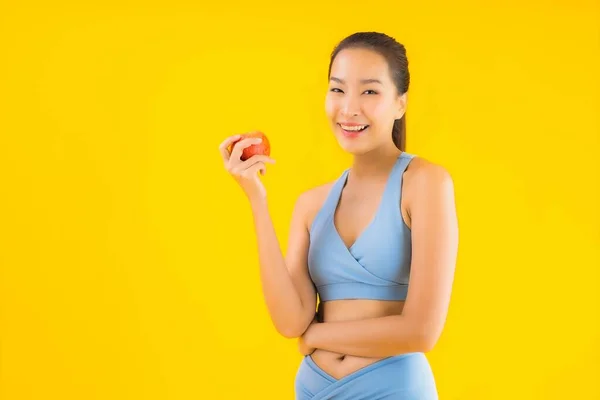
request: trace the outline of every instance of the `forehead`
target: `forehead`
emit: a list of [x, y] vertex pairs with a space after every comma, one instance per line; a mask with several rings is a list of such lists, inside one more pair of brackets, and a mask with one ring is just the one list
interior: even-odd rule
[[387, 62], [383, 56], [376, 52], [371, 50], [359, 48], [353, 48], [351, 49], [345, 49], [339, 52], [335, 58], [331, 68], [331, 76], [342, 79], [348, 83], [356, 83], [363, 79], [378, 79], [385, 83], [391, 83], [388, 66]]

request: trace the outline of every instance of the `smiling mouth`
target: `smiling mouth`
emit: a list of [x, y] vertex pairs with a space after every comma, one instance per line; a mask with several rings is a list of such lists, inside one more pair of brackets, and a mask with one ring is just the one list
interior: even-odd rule
[[338, 125], [346, 137], [355, 137], [366, 131], [368, 129], [369, 125], [352, 126], [347, 126], [339, 124]]

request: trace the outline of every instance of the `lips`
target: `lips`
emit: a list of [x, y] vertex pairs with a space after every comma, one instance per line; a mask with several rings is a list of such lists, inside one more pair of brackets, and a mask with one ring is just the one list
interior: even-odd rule
[[366, 125], [369, 125], [365, 123], [351, 122], [347, 122], [341, 121], [343, 122], [338, 122], [339, 125], [347, 127], [368, 126]]
[[369, 126], [370, 125], [362, 124], [344, 124], [344, 126], [349, 127], [353, 127], [364, 126], [364, 129], [360, 130], [349, 130], [342, 128], [342, 124], [338, 124], [339, 127], [345, 137], [350, 138], [355, 138], [363, 134], [368, 130]]

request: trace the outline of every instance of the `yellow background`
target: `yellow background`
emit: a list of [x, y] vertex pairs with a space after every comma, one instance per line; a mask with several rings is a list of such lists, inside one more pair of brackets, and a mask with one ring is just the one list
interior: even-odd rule
[[293, 399], [293, 380], [300, 358], [295, 341], [281, 338], [274, 331], [262, 301], [251, 215], [243, 194], [223, 170], [216, 146], [228, 135], [256, 129], [267, 132], [276, 161], [264, 178], [272, 203], [272, 216], [284, 251], [291, 209], [299, 192], [337, 177], [350, 161], [330, 134], [324, 111], [328, 57], [336, 42], [354, 31], [375, 30], [389, 33], [407, 46], [412, 76], [408, 114], [408, 151], [444, 165], [454, 176], [460, 225], [460, 249], [452, 302], [444, 334], [429, 358], [437, 380], [441, 399], [600, 399], [599, 261], [600, 235], [598, 86], [600, 6], [594, 1], [509, 1], [483, 6], [480, 1], [368, 3], [360, 0], [305, 3], [221, 2], [210, 7], [175, 1], [163, 2], [0, 2], [0, 184], [1, 342], [0, 397], [4, 400], [39, 399]]

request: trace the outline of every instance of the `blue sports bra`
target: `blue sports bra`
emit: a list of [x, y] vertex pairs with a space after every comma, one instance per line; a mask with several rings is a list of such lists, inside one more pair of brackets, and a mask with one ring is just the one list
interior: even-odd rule
[[310, 228], [310, 241], [308, 259], [309, 274], [315, 285], [321, 301], [350, 299], [405, 300], [407, 295], [411, 256], [411, 232], [403, 220], [400, 209], [402, 181], [403, 173], [415, 155], [403, 152], [396, 161], [389, 176], [378, 208], [370, 223], [348, 249], [334, 225], [334, 214], [347, 181], [349, 170], [347, 168], [334, 183], [323, 205], [315, 217]]

